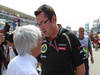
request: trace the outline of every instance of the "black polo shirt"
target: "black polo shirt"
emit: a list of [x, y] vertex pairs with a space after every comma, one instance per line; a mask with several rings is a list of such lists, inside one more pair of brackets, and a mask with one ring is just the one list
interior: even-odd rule
[[[43, 43], [41, 47], [41, 52], [40, 59], [41, 57], [40, 61], [42, 64], [42, 75], [44, 74], [45, 75], [63, 75], [61, 74], [66, 75], [72, 75], [73, 69], [73, 63], [75, 67], [76, 66], [77, 66], [83, 63], [82, 56], [81, 58], [80, 51], [80, 43], [76, 36], [75, 35], [71, 33], [67, 30], [63, 28], [61, 28], [58, 35], [57, 36], [54, 40], [50, 41], [45, 39], [43, 42]], [[70, 37], [71, 47], [72, 47], [71, 49], [69, 43], [67, 39], [63, 34], [64, 33], [65, 33]]]

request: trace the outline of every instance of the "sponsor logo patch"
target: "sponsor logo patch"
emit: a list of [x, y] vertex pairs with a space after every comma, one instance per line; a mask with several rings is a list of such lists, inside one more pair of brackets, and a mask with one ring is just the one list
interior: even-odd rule
[[58, 47], [59, 50], [65, 51], [66, 49], [66, 47]]
[[45, 53], [47, 50], [47, 44], [43, 44], [41, 47], [41, 53]]

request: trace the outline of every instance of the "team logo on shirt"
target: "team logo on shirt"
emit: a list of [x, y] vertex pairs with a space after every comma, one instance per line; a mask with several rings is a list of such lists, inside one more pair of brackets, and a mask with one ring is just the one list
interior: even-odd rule
[[41, 53], [45, 53], [47, 50], [47, 44], [43, 44], [41, 47]]

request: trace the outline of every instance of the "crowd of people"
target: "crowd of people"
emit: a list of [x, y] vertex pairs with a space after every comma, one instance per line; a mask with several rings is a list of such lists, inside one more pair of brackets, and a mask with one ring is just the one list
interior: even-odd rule
[[[91, 41], [89, 37], [85, 37], [84, 34], [84, 28], [82, 27], [79, 28], [79, 35], [77, 36], [68, 30], [64, 28], [63, 28], [61, 24], [57, 24], [57, 17], [55, 12], [53, 8], [50, 6], [46, 4], [42, 5], [34, 12], [36, 19], [37, 24], [35, 25], [25, 25], [17, 27], [13, 33], [9, 33], [9, 31], [10, 25], [6, 24], [3, 30], [0, 31], [0, 75], [89, 75], [89, 55], [91, 55], [91, 62], [94, 63], [93, 53], [92, 50]], [[37, 71], [37, 67], [40, 66], [41, 70], [41, 72]]]

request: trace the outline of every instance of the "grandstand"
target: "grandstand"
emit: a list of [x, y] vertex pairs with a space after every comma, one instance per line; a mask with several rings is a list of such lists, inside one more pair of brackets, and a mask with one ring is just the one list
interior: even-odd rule
[[0, 19], [5, 19], [7, 21], [12, 22], [14, 20], [18, 21], [17, 20], [19, 21], [20, 20], [21, 25], [26, 24], [34, 24], [35, 23], [34, 18], [34, 17], [26, 14], [18, 11], [5, 6], [1, 5], [0, 6]]

